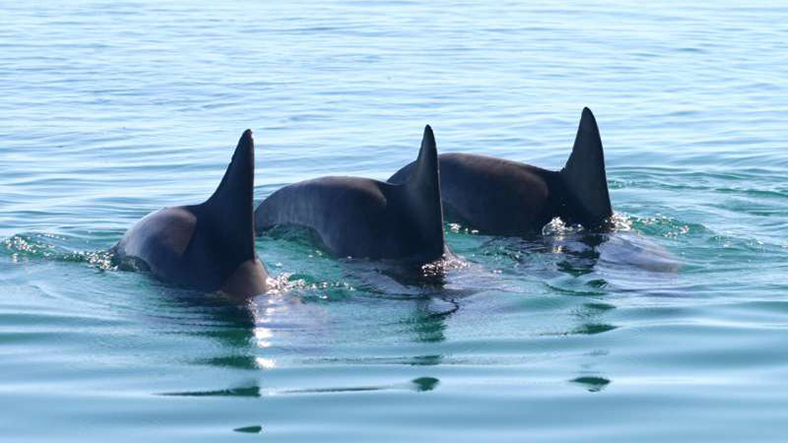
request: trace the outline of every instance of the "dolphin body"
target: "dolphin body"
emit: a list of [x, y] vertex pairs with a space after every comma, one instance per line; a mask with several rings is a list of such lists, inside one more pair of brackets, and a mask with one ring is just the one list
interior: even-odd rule
[[293, 184], [278, 190], [265, 199], [255, 211], [255, 226], [257, 234], [279, 225], [296, 225], [308, 228], [316, 232], [326, 247], [337, 256], [374, 259], [390, 259], [412, 264], [429, 263], [441, 257], [445, 251], [437, 150], [432, 129], [427, 125], [424, 132], [420, 151], [409, 178], [398, 185], [365, 178], [332, 176], [313, 179]]
[[239, 141], [231, 162], [220, 184], [212, 196], [202, 204], [164, 208], [146, 216], [129, 229], [112, 250], [121, 265], [145, 269], [161, 280], [209, 292], [220, 291], [236, 297], [246, 298], [266, 292], [267, 271], [255, 253], [253, 215], [254, 143], [251, 130], [246, 130]]
[[[612, 214], [607, 184], [602, 144], [595, 118], [589, 108], [584, 108], [571, 155], [561, 171], [551, 171], [518, 162], [481, 155], [452, 153], [440, 155], [440, 182], [444, 211], [447, 219], [457, 221], [484, 234], [508, 236], [518, 236], [532, 234], [541, 230], [544, 225], [557, 216], [569, 223], [578, 223], [588, 229], [604, 228], [607, 220]], [[410, 163], [394, 174], [388, 181], [392, 183], [405, 183], [413, 172], [416, 164]]]

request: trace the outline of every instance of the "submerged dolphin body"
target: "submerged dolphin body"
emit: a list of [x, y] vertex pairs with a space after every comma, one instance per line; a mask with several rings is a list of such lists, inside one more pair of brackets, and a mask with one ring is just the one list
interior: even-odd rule
[[[589, 229], [601, 228], [612, 213], [606, 178], [603, 150], [598, 128], [593, 115], [588, 108], [584, 108], [571, 155], [563, 169], [559, 171], [551, 171], [513, 161], [473, 154], [443, 154], [439, 157], [442, 198], [446, 219], [458, 221], [485, 234], [496, 235], [525, 235], [539, 231], [547, 223], [557, 216], [570, 223], [578, 223]], [[401, 169], [388, 180], [392, 183], [404, 183], [416, 166], [412, 163]]]
[[251, 130], [246, 130], [239, 141], [231, 162], [220, 184], [212, 196], [202, 204], [165, 208], [148, 215], [136, 223], [113, 248], [116, 260], [148, 270], [156, 277], [165, 281], [210, 292], [221, 291], [236, 297], [249, 297], [266, 292], [267, 271], [255, 253], [253, 217], [254, 143]]
[[365, 178], [351, 177], [324, 177], [292, 184], [275, 192], [262, 202], [255, 212], [255, 227], [258, 234], [277, 225], [296, 225], [312, 229], [333, 254], [358, 258], [389, 259], [418, 264], [428, 263], [441, 257], [445, 252], [438, 157], [432, 128], [426, 126], [420, 151], [409, 179], [398, 185]]

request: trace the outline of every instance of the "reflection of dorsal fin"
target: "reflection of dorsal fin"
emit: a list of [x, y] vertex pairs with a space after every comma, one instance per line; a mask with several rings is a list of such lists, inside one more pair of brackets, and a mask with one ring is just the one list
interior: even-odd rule
[[222, 254], [222, 261], [232, 267], [237, 265], [244, 261], [255, 257], [254, 242], [253, 207], [254, 161], [254, 142], [251, 130], [246, 130], [241, 137], [236, 148], [235, 152], [222, 180], [215, 192], [207, 201], [195, 208], [198, 218], [198, 230], [201, 223], [209, 224], [215, 238], [211, 242], [216, 247], [221, 249], [214, 252]]
[[444, 248], [443, 223], [443, 215], [441, 202], [440, 181], [438, 157], [435, 139], [431, 127], [427, 125], [424, 131], [420, 152], [409, 177], [403, 186], [408, 196], [408, 200], [417, 225], [424, 236], [423, 240], [431, 253], [438, 251], [436, 255], [442, 255]]
[[580, 206], [577, 216], [581, 224], [588, 228], [596, 227], [613, 213], [608, 192], [602, 143], [596, 121], [592, 113], [588, 108], [584, 108], [577, 133], [572, 152], [565, 166], [560, 173], [569, 191], [576, 200], [575, 204]]

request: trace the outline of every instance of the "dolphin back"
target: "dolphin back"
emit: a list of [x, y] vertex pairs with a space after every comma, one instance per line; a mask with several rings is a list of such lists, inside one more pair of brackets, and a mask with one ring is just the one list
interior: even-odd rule
[[262, 201], [255, 213], [255, 228], [258, 234], [279, 225], [294, 225], [308, 228], [314, 231], [333, 254], [358, 258], [389, 259], [426, 263], [440, 258], [444, 252], [443, 226], [437, 153], [434, 136], [431, 128], [426, 126], [418, 159], [414, 164], [413, 173], [405, 183], [395, 184], [357, 177], [326, 176], [292, 184], [278, 190]]
[[163, 280], [207, 291], [224, 290], [227, 283], [231, 282], [230, 292], [246, 296], [254, 295], [264, 292], [267, 273], [255, 254], [254, 243], [252, 195], [254, 170], [254, 144], [251, 131], [246, 130], [239, 141], [231, 162], [214, 194], [202, 204], [162, 209], [142, 219], [130, 229], [113, 249], [118, 259], [144, 263], [144, 267]]

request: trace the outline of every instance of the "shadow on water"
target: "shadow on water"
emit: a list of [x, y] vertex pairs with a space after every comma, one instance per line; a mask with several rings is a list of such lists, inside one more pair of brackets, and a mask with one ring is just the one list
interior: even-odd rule
[[[247, 304], [235, 304], [218, 297], [207, 297], [185, 291], [174, 290], [168, 294], [162, 294], [190, 314], [176, 319], [177, 313], [172, 311], [156, 318], [171, 322], [175, 333], [206, 338], [220, 345], [210, 347], [212, 355], [193, 359], [189, 363], [226, 369], [250, 371], [271, 370], [281, 366], [280, 357], [293, 357], [301, 363], [311, 361], [308, 357], [314, 350], [331, 342], [330, 335], [321, 330], [315, 319], [325, 314], [325, 305], [304, 303], [296, 296], [286, 293], [275, 293], [257, 297]], [[185, 397], [218, 397], [257, 398], [269, 395], [346, 393], [388, 390], [406, 390], [421, 392], [433, 390], [439, 383], [438, 378], [420, 377], [407, 382], [376, 385], [315, 387], [300, 389], [263, 388], [257, 383], [248, 383], [230, 388], [166, 392], [159, 395]], [[445, 319], [458, 308], [450, 304], [450, 309], [436, 312], [429, 299], [417, 298], [413, 300], [395, 300], [396, 304], [414, 303], [414, 314], [403, 321], [414, 331], [416, 341], [431, 343], [444, 340]], [[440, 365], [442, 357], [438, 355], [418, 355], [387, 362], [415, 366]], [[350, 359], [317, 357], [319, 364], [355, 365], [371, 363], [365, 358], [361, 362]], [[320, 341], [325, 335], [329, 336], [328, 342]], [[310, 342], [309, 337], [318, 338]]]
[[574, 383], [583, 387], [590, 392], [599, 392], [606, 388], [612, 381], [602, 377], [592, 376], [583, 376], [570, 380], [571, 383]]
[[259, 385], [254, 385], [228, 389], [204, 391], [189, 391], [160, 393], [161, 396], [188, 397], [227, 397], [250, 398], [258, 398], [272, 395], [327, 394], [363, 392], [390, 390], [403, 390], [417, 392], [425, 392], [434, 390], [441, 382], [436, 378], [430, 377], [420, 377], [404, 383], [370, 386], [355, 386], [301, 389], [262, 389]]
[[[302, 306], [299, 302], [288, 295], [259, 296], [247, 305], [233, 304], [217, 298], [195, 297], [187, 293], [173, 291], [171, 295], [181, 302], [189, 303], [192, 310], [197, 310], [199, 316], [191, 315], [190, 321], [175, 320], [180, 329], [177, 333], [207, 338], [218, 343], [220, 352], [227, 355], [210, 357], [194, 360], [193, 364], [205, 364], [221, 368], [247, 370], [268, 370], [276, 368], [279, 364], [275, 354], [265, 352], [272, 347], [278, 347], [275, 342], [278, 335], [293, 333], [299, 334], [305, 331], [304, 325], [299, 325], [291, 315], [295, 306]], [[163, 392], [158, 395], [180, 397], [209, 397], [258, 398], [273, 395], [298, 395], [347, 393], [392, 390], [403, 390], [417, 392], [431, 391], [438, 386], [439, 380], [432, 377], [419, 377], [408, 382], [376, 385], [316, 387], [299, 389], [263, 388], [257, 383], [247, 383], [240, 386], [220, 389]], [[434, 365], [440, 363], [440, 356], [417, 356], [410, 362], [397, 362], [415, 365]], [[303, 357], [303, 349], [293, 349]], [[321, 363], [331, 362], [330, 359], [320, 358]], [[353, 363], [342, 359], [339, 363], [344, 364]], [[184, 326], [200, 326], [193, 328], [184, 328]]]
[[254, 426], [249, 426], [237, 428], [233, 429], [233, 431], [241, 433], [256, 434], [258, 434], [262, 432], [263, 428], [262, 426], [256, 425]]
[[[395, 320], [383, 323], [382, 328], [395, 328], [405, 341], [433, 343], [445, 340], [446, 319], [460, 308], [453, 296], [466, 295], [463, 291], [445, 290], [447, 269], [454, 269], [441, 262], [414, 269], [356, 260], [346, 263], [342, 260], [331, 260], [328, 268], [310, 272], [317, 284], [308, 286], [290, 285], [287, 275], [281, 274], [274, 291], [244, 304], [235, 303], [220, 296], [168, 285], [141, 273], [109, 272], [94, 282], [100, 289], [115, 285], [124, 289], [110, 292], [95, 304], [110, 307], [114, 313], [131, 317], [166, 336], [209, 340], [213, 345], [199, 347], [185, 355], [178, 353], [165, 355], [167, 361], [223, 370], [257, 372], [304, 361], [315, 355], [321, 363], [331, 363], [325, 356], [326, 349], [332, 350], [337, 338], [352, 340], [356, 332], [347, 332], [352, 322], [342, 320], [338, 331], [326, 332], [326, 328], [337, 326], [326, 319], [333, 309], [327, 309], [332, 299], [313, 296], [324, 291], [325, 277], [338, 267], [345, 269], [333, 279], [343, 296], [337, 297], [341, 310], [350, 308], [353, 315], [363, 315], [354, 301], [380, 299], [381, 306], [375, 308], [381, 320], [393, 313]], [[83, 269], [115, 270], [110, 252], [84, 253], [73, 252], [73, 239], [37, 234], [11, 236], [0, 244], [0, 252], [9, 257], [11, 263], [46, 261], [79, 263]], [[423, 392], [434, 389], [439, 383], [436, 378], [422, 377], [406, 383], [353, 386], [336, 386], [270, 391], [281, 394], [356, 392], [379, 390], [408, 390]], [[257, 383], [166, 393], [179, 396], [255, 398], [265, 393]], [[442, 355], [427, 353], [391, 359], [396, 365], [431, 366], [441, 364]], [[350, 285], [364, 287], [365, 282], [377, 291], [349, 291]], [[336, 364], [353, 364], [349, 359]]]
[[651, 283], [654, 289], [673, 279], [680, 269], [680, 261], [660, 245], [651, 239], [632, 230], [629, 219], [616, 215], [613, 222], [613, 230], [604, 232], [589, 232], [578, 226], [569, 226], [556, 219], [544, 227], [542, 233], [524, 237], [491, 237], [479, 246], [484, 265], [498, 267], [501, 273], [519, 278], [536, 279], [554, 291], [567, 295], [590, 296], [605, 296], [614, 286], [617, 290], [638, 289], [649, 289], [645, 285]]
[[[145, 297], [147, 306], [133, 306], [171, 333], [207, 338], [218, 345], [187, 359], [188, 363], [232, 370], [253, 371], [276, 368], [283, 358], [296, 356], [297, 361], [308, 361], [314, 347], [332, 346], [331, 341], [311, 340], [307, 337], [321, 337], [319, 320], [326, 316], [332, 300], [311, 296], [324, 290], [319, 284], [312, 288], [290, 287], [285, 283], [279, 290], [245, 304], [235, 304], [221, 298], [179, 289], [161, 289]], [[498, 277], [477, 265], [450, 253], [443, 260], [420, 267], [408, 267], [393, 263], [358, 260], [331, 259], [327, 274], [340, 270], [333, 278], [343, 284], [336, 287], [355, 287], [357, 291], [342, 290], [345, 294], [337, 299], [353, 311], [364, 310], [364, 304], [371, 305], [382, 325], [401, 337], [397, 339], [427, 346], [416, 355], [394, 357], [386, 356], [332, 359], [318, 356], [316, 362], [342, 364], [399, 364], [415, 366], [442, 365], [445, 356], [428, 349], [432, 345], [448, 341], [447, 332], [450, 319], [461, 310], [464, 298], [489, 289], [488, 283], [495, 284]], [[521, 239], [493, 239], [480, 247], [523, 266], [507, 271], [516, 275], [531, 274], [572, 295], [603, 295], [608, 284], [597, 273], [599, 265], [605, 262], [606, 247], [619, 247], [614, 234], [561, 233]], [[423, 376], [408, 383], [352, 386], [333, 386], [302, 389], [264, 390], [256, 383], [225, 388], [164, 393], [163, 395], [191, 397], [261, 397], [267, 393], [286, 394], [353, 392], [396, 389], [406, 389], [420, 392], [432, 390], [438, 385], [438, 379]], [[582, 323], [567, 329], [566, 335], [596, 335], [617, 329], [600, 318], [611, 305], [590, 303], [575, 314]], [[42, 253], [48, 240], [16, 235], [4, 244], [9, 253], [20, 253], [22, 259], [39, 257], [52, 259]], [[321, 266], [311, 278], [319, 283], [326, 279]], [[349, 328], [352, 322], [340, 320], [339, 329]]]
[[459, 303], [450, 301], [451, 309], [434, 312], [436, 308], [431, 300], [419, 300], [416, 303], [412, 314], [402, 321], [414, 335], [413, 340], [420, 343], [434, 343], [446, 341], [446, 320], [459, 309]]
[[[375, 295], [380, 298], [408, 303], [407, 312], [396, 323], [400, 329], [410, 335], [410, 340], [415, 343], [432, 344], [446, 341], [447, 322], [461, 309], [463, 299], [482, 291], [484, 287], [448, 287], [453, 274], [467, 272], [470, 263], [448, 251], [443, 258], [435, 262], [416, 267], [410, 267], [395, 263], [356, 263], [351, 265], [355, 269], [354, 276], [364, 282], [364, 292]], [[415, 365], [439, 365], [444, 356], [437, 354], [411, 357], [408, 364]]]

